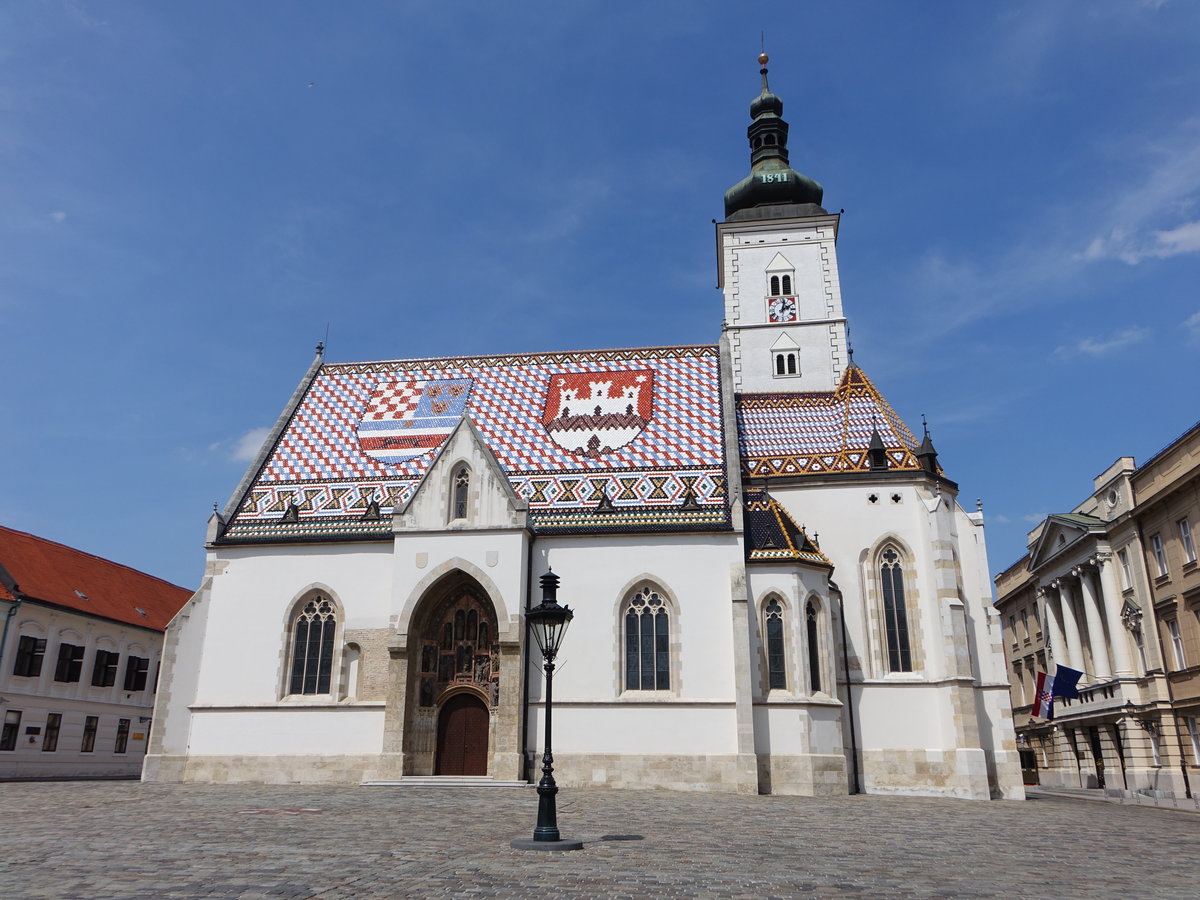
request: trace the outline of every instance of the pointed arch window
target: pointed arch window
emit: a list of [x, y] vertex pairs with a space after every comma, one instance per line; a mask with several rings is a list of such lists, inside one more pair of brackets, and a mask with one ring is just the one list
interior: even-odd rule
[[904, 672], [913, 671], [905, 593], [903, 564], [899, 554], [893, 547], [887, 547], [881, 555], [880, 569], [889, 671]]
[[451, 481], [452, 485], [450, 520], [467, 519], [468, 507], [468, 500], [470, 484], [470, 469], [464, 464], [454, 470]]
[[810, 689], [813, 694], [822, 690], [819, 640], [818, 613], [814, 604], [810, 599], [805, 606], [806, 631]]
[[783, 608], [777, 598], [771, 598], [764, 608], [768, 679], [768, 688], [783, 690], [787, 688]]
[[625, 605], [624, 624], [625, 648], [625, 690], [662, 691], [670, 690], [670, 614], [661, 594], [649, 586], [635, 592]]
[[329, 694], [331, 687], [331, 678], [337, 623], [336, 611], [331, 601], [322, 595], [317, 595], [308, 600], [299, 610], [292, 622], [292, 647], [290, 689], [290, 694]]

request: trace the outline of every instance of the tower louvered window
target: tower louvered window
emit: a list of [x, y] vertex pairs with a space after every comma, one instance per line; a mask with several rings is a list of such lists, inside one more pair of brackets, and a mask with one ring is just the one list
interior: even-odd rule
[[304, 605], [295, 618], [290, 687], [290, 694], [328, 694], [330, 690], [334, 642], [337, 623], [335, 610], [331, 602], [323, 596], [315, 596]]
[[903, 566], [899, 554], [889, 546], [881, 556], [880, 575], [882, 588], [889, 671], [912, 672], [912, 664], [905, 595]]
[[634, 594], [627, 605], [624, 619], [625, 641], [625, 690], [670, 690], [670, 628], [669, 613], [659, 592], [647, 587]]

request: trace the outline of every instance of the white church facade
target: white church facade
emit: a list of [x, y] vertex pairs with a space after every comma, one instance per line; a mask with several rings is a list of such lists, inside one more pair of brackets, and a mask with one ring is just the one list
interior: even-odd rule
[[765, 57], [761, 93], [751, 104], [751, 174], [726, 194], [726, 218], [717, 227], [724, 322], [718, 344], [484, 357], [333, 363], [318, 354], [226, 508], [210, 520], [205, 582], [169, 627], [144, 779], [154, 781], [362, 782], [442, 775], [476, 775], [500, 781], [533, 781], [540, 751], [543, 685], [537, 651], [525, 633], [524, 612], [538, 601], [538, 578], [550, 569], [561, 578], [560, 599], [576, 611], [555, 675], [555, 775], [559, 784], [828, 795], [860, 791], [988, 799], [1023, 797], [998, 620], [992, 608], [981, 513], [964, 511], [928, 437], [917, 439], [849, 355], [836, 260], [838, 218], [821, 208], [822, 188], [789, 166], [782, 102], [767, 87]]

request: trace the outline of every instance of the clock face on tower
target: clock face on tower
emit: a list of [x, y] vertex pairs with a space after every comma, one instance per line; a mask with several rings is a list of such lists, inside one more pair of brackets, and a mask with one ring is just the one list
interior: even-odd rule
[[791, 322], [796, 321], [797, 315], [796, 301], [794, 297], [777, 297], [770, 299], [768, 309], [769, 321], [774, 323]]

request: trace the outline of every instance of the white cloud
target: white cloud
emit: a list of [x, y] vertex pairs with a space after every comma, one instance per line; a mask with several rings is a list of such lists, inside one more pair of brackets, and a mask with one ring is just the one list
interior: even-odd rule
[[1012, 521], [1009, 517], [1002, 514], [998, 514], [993, 516], [992, 517], [992, 521], [999, 524], [1006, 524]]
[[1166, 258], [1182, 254], [1200, 252], [1200, 219], [1170, 229], [1155, 231], [1152, 238], [1115, 227], [1107, 236], [1094, 238], [1080, 256], [1085, 260], [1093, 260], [1111, 258], [1135, 265], [1148, 258]]
[[1192, 340], [1200, 340], [1200, 310], [1185, 319], [1182, 326], [1190, 332]]
[[66, 220], [68, 214], [64, 211], [54, 211], [47, 214], [47, 216], [53, 223], [58, 224]]
[[237, 439], [231, 451], [231, 456], [235, 461], [246, 462], [253, 460], [261, 448], [271, 429], [265, 427], [261, 427], [250, 430]]
[[1041, 522], [1046, 518], [1046, 514], [1042, 513], [1035, 513], [1033, 514], [1026, 514], [1021, 517], [1024, 521], [1035, 524]]
[[1191, 119], [1170, 134], [1144, 144], [1136, 150], [1141, 163], [1134, 161], [1134, 169], [1141, 177], [1129, 178], [1120, 190], [1106, 193], [1110, 201], [1099, 232], [1075, 258], [1086, 261], [1115, 259], [1134, 265], [1144, 260], [1200, 252], [1200, 220], [1195, 219], [1195, 210], [1200, 204], [1200, 119]]
[[1150, 329], [1139, 326], [1131, 326], [1120, 330], [1107, 337], [1084, 337], [1071, 344], [1061, 345], [1056, 349], [1055, 354], [1060, 357], [1068, 357], [1080, 355], [1096, 357], [1106, 355], [1145, 340], [1150, 335]]

